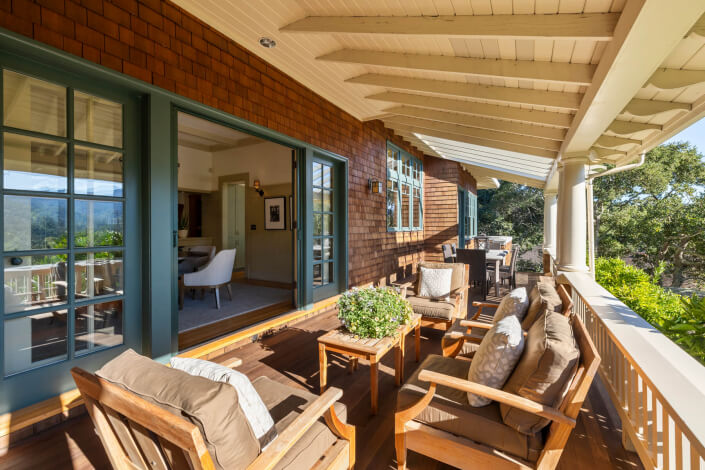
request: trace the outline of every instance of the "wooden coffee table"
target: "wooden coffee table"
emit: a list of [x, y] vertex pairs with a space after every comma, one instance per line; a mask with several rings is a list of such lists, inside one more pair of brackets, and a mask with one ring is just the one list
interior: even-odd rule
[[420, 326], [421, 315], [414, 314], [409, 324], [399, 327], [397, 336], [378, 339], [371, 339], [357, 338], [341, 327], [325, 334], [318, 338], [319, 346], [320, 388], [321, 394], [325, 391], [327, 383], [327, 351], [339, 353], [349, 357], [351, 371], [356, 371], [359, 357], [370, 362], [371, 398], [371, 412], [376, 415], [378, 408], [378, 363], [389, 350], [395, 347], [395, 381], [397, 386], [402, 385], [404, 373], [404, 360], [406, 337], [411, 331], [415, 331], [415, 356], [416, 362], [420, 361]]

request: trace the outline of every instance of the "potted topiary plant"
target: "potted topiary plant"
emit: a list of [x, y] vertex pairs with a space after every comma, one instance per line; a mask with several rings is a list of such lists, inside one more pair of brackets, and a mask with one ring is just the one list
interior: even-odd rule
[[339, 311], [338, 316], [344, 326], [351, 334], [364, 338], [382, 338], [395, 335], [399, 327], [406, 324], [411, 320], [413, 313], [412, 306], [393, 289], [388, 287], [354, 288], [342, 294], [337, 303]]
[[188, 215], [184, 212], [181, 217], [179, 221], [178, 228], [178, 237], [181, 238], [185, 238], [188, 236], [189, 228], [188, 230], [189, 220]]

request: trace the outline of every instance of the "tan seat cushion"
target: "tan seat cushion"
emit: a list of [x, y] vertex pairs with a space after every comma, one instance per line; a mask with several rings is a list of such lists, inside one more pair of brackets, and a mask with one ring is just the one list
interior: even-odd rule
[[[527, 436], [507, 426], [502, 422], [499, 407], [496, 402], [480, 408], [471, 407], [468, 402], [467, 393], [439, 385], [431, 403], [414, 420], [428, 425], [494, 448], [520, 458], [535, 462], [543, 446], [542, 435]], [[441, 357], [437, 355], [429, 355], [398, 392], [397, 410], [402, 409], [416, 402], [427, 392], [429, 384], [418, 379], [419, 371], [427, 369], [466, 380], [471, 363], [465, 360]]]
[[[465, 264], [461, 263], [450, 263], [428, 262], [423, 262], [418, 264], [418, 270], [420, 273], [421, 267], [432, 269], [436, 269], [453, 268], [453, 273], [451, 279], [451, 296], [464, 287], [464, 282]], [[418, 276], [414, 288], [415, 292], [420, 292], [419, 286], [420, 276]]]
[[132, 350], [128, 350], [103, 366], [96, 375], [170, 412], [191, 422], [199, 428], [215, 465], [218, 470], [244, 469], [258, 456], [260, 448], [259, 442], [251, 431], [246, 418], [238, 404], [238, 393], [232, 385], [213, 381], [171, 368], [138, 354]]
[[[574, 336], [569, 318], [549, 310], [545, 310], [527, 333], [524, 353], [514, 371], [505, 384], [503, 390], [551, 407], [559, 406], [578, 367], [580, 352]], [[538, 432], [550, 422], [546, 419], [505, 405], [500, 405], [504, 423], [522, 433], [533, 434]]]
[[420, 314], [425, 317], [441, 318], [442, 319], [451, 320], [454, 316], [455, 305], [452, 301], [434, 300], [422, 297], [414, 296], [407, 296], [407, 301], [409, 301], [415, 313]]
[[[290, 387], [265, 377], [260, 377], [251, 382], [267, 407], [275, 422], [275, 427], [279, 435], [304, 411], [311, 402], [315, 400], [318, 396], [306, 391]], [[303, 435], [275, 466], [275, 470], [291, 469], [296, 470], [307, 470], [313, 467], [339, 439], [331, 432], [322, 417]], [[347, 408], [342, 404], [338, 402], [334, 405], [337, 417], [343, 422], [347, 422]], [[340, 445], [341, 451], [348, 451], [342, 449], [346, 446]]]
[[522, 329], [528, 331], [536, 320], [541, 312], [546, 309], [560, 313], [563, 308], [562, 301], [554, 285], [548, 282], [538, 282], [532, 289], [529, 295], [529, 299], [530, 303], [529, 308], [522, 322]]

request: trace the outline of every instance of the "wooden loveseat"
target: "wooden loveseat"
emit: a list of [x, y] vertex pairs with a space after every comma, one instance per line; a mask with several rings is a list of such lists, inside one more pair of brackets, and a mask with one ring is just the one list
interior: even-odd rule
[[261, 448], [246, 420], [239, 402], [238, 393], [232, 385], [190, 375], [142, 357], [131, 351], [133, 356], [121, 367], [131, 369], [116, 381], [114, 365], [109, 380], [75, 367], [72, 374], [107, 454], [114, 469], [201, 470], [278, 469], [353, 469], [355, 461], [355, 427], [346, 423], [346, 407], [338, 402], [342, 395], [341, 389], [331, 388], [320, 396], [286, 386], [263, 376], [251, 383], [272, 416], [277, 435], [266, 447]]
[[[599, 355], [580, 319], [569, 311], [567, 319], [559, 312], [551, 311], [544, 302], [542, 311], [525, 334], [526, 345], [519, 363], [503, 388], [497, 389], [467, 380], [472, 360], [456, 357], [462, 348], [455, 348], [454, 353], [447, 356], [429, 355], [399, 391], [395, 416], [395, 441], [398, 469], [405, 469], [407, 450], [413, 450], [457, 468], [528, 469], [554, 469], [560, 458], [600, 363]], [[531, 381], [517, 382], [514, 377], [523, 361], [531, 364], [542, 341], [557, 331], [548, 326], [551, 322], [564, 325], [561, 335], [580, 350], [574, 368], [566, 368], [557, 376], [543, 376], [545, 389], [525, 389]], [[488, 406], [472, 407], [468, 400], [468, 392], [492, 400]], [[463, 326], [471, 328], [483, 323], [470, 321]]]

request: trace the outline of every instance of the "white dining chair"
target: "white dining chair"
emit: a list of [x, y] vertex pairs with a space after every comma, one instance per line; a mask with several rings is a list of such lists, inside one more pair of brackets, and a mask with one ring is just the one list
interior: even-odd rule
[[219, 288], [225, 286], [228, 292], [230, 300], [232, 300], [232, 294], [230, 286], [235, 259], [236, 249], [221, 250], [212, 260], [198, 271], [191, 273], [183, 273], [183, 284], [185, 288], [200, 289], [210, 288], [214, 289], [217, 309], [220, 309], [220, 305]]

